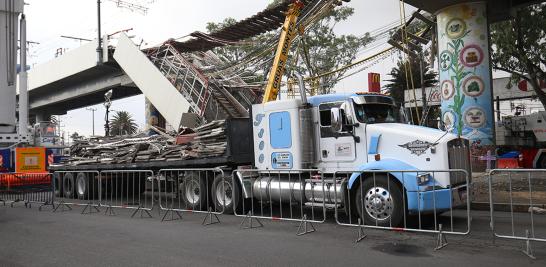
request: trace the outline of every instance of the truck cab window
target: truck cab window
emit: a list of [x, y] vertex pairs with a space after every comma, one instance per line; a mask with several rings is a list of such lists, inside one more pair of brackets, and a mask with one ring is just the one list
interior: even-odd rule
[[[339, 133], [335, 132], [331, 127], [331, 108], [339, 108], [343, 102], [334, 102], [332, 103], [324, 103], [319, 106], [319, 110], [320, 130], [321, 138], [335, 137], [346, 136], [351, 136], [347, 129], [343, 128], [343, 132]], [[342, 123], [346, 124], [347, 122], [344, 118]]]
[[403, 122], [397, 109], [394, 105], [382, 104], [374, 104], [371, 103], [367, 104], [355, 104], [355, 114], [358, 121], [364, 123], [371, 123], [369, 124], [378, 123], [401, 123]]

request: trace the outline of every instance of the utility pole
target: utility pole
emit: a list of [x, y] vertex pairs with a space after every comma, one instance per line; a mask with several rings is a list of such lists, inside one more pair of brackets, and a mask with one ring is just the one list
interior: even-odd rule
[[98, 36], [97, 53], [97, 64], [103, 63], [102, 62], [102, 55], [101, 36], [101, 0], [97, 0], [97, 14], [98, 28], [97, 26]]
[[92, 136], [95, 136], [95, 129], [94, 118], [94, 114], [97, 109], [98, 108], [86, 108], [86, 110], [88, 110], [92, 112]]

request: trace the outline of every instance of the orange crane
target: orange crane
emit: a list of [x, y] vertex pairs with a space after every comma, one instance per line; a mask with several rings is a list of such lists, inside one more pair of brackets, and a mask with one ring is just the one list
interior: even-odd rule
[[268, 81], [263, 99], [263, 103], [265, 103], [276, 100], [281, 86], [281, 81], [285, 71], [285, 68], [292, 41], [293, 41], [297, 34], [296, 24], [301, 11], [304, 6], [302, 2], [298, 0], [290, 5], [285, 21], [283, 25], [279, 43], [277, 47], [276, 54], [273, 63], [272, 69], [269, 76]]

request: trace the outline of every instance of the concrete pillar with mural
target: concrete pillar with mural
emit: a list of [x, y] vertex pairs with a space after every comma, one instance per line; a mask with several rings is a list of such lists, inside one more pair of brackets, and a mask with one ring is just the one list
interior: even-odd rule
[[454, 133], [469, 139], [471, 144], [474, 162], [477, 156], [485, 155], [488, 150], [494, 151], [495, 144], [492, 93], [492, 80], [490, 63], [488, 26], [487, 15], [487, 7], [485, 2], [474, 2], [452, 5], [437, 11], [438, 52], [439, 58], [439, 81], [442, 98], [441, 107], [443, 124]]
[[145, 130], [148, 131], [150, 130], [150, 126], [158, 127], [162, 129], [166, 129], [166, 122], [164, 118], [146, 97], [145, 102]]

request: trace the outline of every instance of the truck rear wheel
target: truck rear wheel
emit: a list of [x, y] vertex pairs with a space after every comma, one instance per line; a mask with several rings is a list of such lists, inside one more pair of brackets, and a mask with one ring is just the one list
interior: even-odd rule
[[55, 197], [62, 197], [62, 181], [60, 173], [56, 172], [53, 175], [54, 189], [54, 193]]
[[226, 214], [233, 214], [233, 210], [235, 198], [240, 198], [237, 195], [233, 186], [233, 181], [228, 177], [221, 176], [217, 176], [214, 180], [212, 185], [211, 192], [212, 199], [215, 206], [215, 211], [222, 212]]
[[364, 180], [357, 189], [354, 202], [356, 206], [358, 214], [362, 220], [364, 225], [375, 225], [385, 227], [393, 226], [394, 228], [401, 225], [405, 212], [403, 204], [403, 197], [402, 190], [396, 181], [386, 175], [376, 175], [375, 180], [371, 177]]
[[183, 201], [186, 205], [187, 209], [196, 210], [207, 210], [208, 198], [209, 198], [207, 180], [205, 176], [200, 177], [197, 172], [188, 172], [185, 176], [183, 182], [179, 186], [179, 191]]
[[63, 196], [66, 198], [72, 198], [74, 197], [75, 181], [73, 173], [65, 173], [62, 180], [62, 188]]

